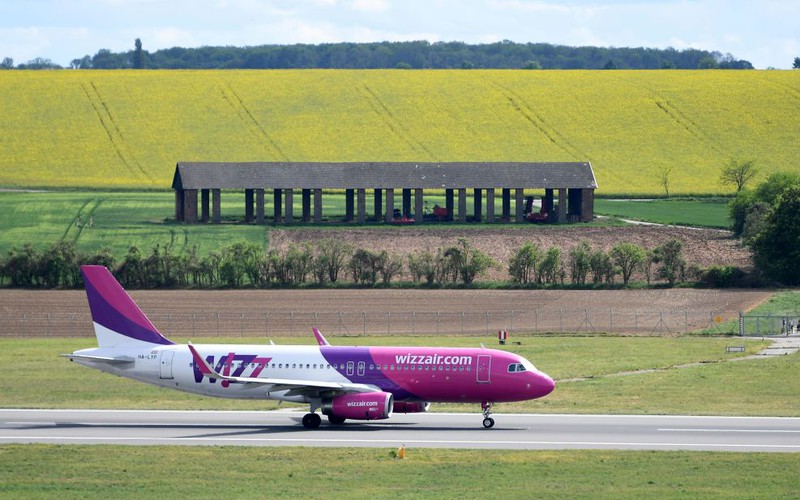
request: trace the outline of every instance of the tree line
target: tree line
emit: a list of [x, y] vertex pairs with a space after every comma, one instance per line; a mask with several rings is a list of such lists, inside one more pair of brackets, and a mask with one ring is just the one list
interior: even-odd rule
[[[29, 244], [13, 248], [0, 266], [0, 283], [13, 287], [42, 288], [79, 288], [83, 286], [79, 265], [92, 264], [107, 266], [122, 284], [129, 289], [164, 288], [229, 288], [391, 286], [404, 277], [408, 286], [428, 287], [470, 286], [489, 269], [500, 265], [466, 239], [461, 238], [453, 245], [435, 250], [422, 250], [406, 256], [354, 247], [338, 239], [330, 238], [311, 245], [291, 245], [285, 251], [267, 250], [257, 243], [244, 241], [235, 242], [205, 256], [198, 255], [196, 247], [176, 253], [170, 246], [155, 244], [147, 255], [133, 245], [119, 263], [107, 248], [90, 255], [79, 252], [74, 242], [60, 241], [41, 251]], [[628, 286], [636, 273], [645, 278], [648, 285], [662, 283], [672, 286], [680, 282], [697, 282], [716, 287], [734, 286], [742, 282], [743, 273], [736, 268], [719, 265], [705, 270], [687, 263], [683, 256], [681, 240], [672, 240], [649, 250], [635, 244], [620, 242], [609, 251], [593, 249], [588, 240], [565, 252], [558, 247], [542, 248], [531, 242], [518, 248], [507, 264], [509, 280], [498, 286], [525, 287], [595, 287]]]
[[800, 285], [800, 174], [793, 172], [777, 172], [770, 175], [761, 183], [753, 189], [747, 189], [746, 184], [759, 173], [753, 160], [744, 161], [732, 160], [730, 164], [722, 170], [721, 180], [726, 183], [735, 185], [737, 190], [736, 196], [729, 202], [728, 207], [734, 236], [741, 238], [743, 244], [752, 249], [755, 265], [767, 280], [784, 285], [795, 286]]
[[[136, 39], [133, 50], [118, 52], [101, 49], [93, 56], [88, 55], [72, 60], [69, 67], [73, 69], [345, 69], [754, 69], [749, 61], [737, 59], [731, 54], [696, 49], [607, 47], [582, 46], [575, 47], [542, 43], [518, 43], [507, 41], [485, 44], [470, 44], [459, 42], [434, 42], [420, 41], [398, 42], [268, 45], [244, 47], [221, 46], [207, 46], [196, 48], [175, 47], [151, 52], [144, 50], [140, 39]], [[42, 57], [16, 66], [11, 58], [4, 58], [0, 69], [58, 69], [62, 67]]]

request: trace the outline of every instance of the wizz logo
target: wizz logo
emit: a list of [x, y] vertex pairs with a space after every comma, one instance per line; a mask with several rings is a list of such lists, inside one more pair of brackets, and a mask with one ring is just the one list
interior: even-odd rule
[[[211, 355], [205, 358], [207, 363], [214, 368], [216, 372], [222, 375], [235, 377], [246, 376], [256, 378], [265, 369], [272, 358], [262, 357], [251, 354], [238, 354], [231, 352], [226, 356], [222, 356], [217, 360], [215, 366], [215, 356]], [[203, 379], [203, 375], [196, 363], [193, 364], [194, 378], [196, 383], [200, 383]], [[224, 387], [228, 387], [231, 381], [223, 380], [220, 384]], [[213, 378], [209, 378], [209, 383], [216, 383], [217, 379]]]

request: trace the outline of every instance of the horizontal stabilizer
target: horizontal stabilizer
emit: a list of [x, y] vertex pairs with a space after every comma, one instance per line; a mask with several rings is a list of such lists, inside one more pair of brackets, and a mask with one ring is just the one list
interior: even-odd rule
[[83, 360], [106, 363], [111, 364], [123, 364], [134, 363], [134, 359], [128, 356], [112, 357], [102, 356], [84, 355], [78, 354], [71, 353], [67, 354], [61, 354], [62, 357], [68, 357], [71, 361], [76, 359]]

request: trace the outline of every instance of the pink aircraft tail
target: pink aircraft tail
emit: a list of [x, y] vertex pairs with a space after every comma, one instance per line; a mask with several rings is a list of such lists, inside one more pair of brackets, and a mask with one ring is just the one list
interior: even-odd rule
[[106, 267], [102, 266], [87, 265], [81, 267], [87, 296], [97, 339], [100, 347], [113, 347], [122, 343], [131, 342], [141, 342], [151, 344], [171, 345], [173, 343], [161, 334], [112, 275]]

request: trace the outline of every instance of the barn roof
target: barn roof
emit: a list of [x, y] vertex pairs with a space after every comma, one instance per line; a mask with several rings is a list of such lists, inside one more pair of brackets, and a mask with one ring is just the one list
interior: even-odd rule
[[176, 167], [172, 187], [177, 190], [186, 189], [246, 189], [250, 188], [303, 189], [332, 189], [417, 188], [432, 189], [485, 188], [567, 188], [596, 189], [597, 185], [591, 164], [587, 162], [560, 162], [538, 163], [506, 162], [419, 163], [413, 162], [363, 162], [341, 163], [305, 162], [179, 162]]

